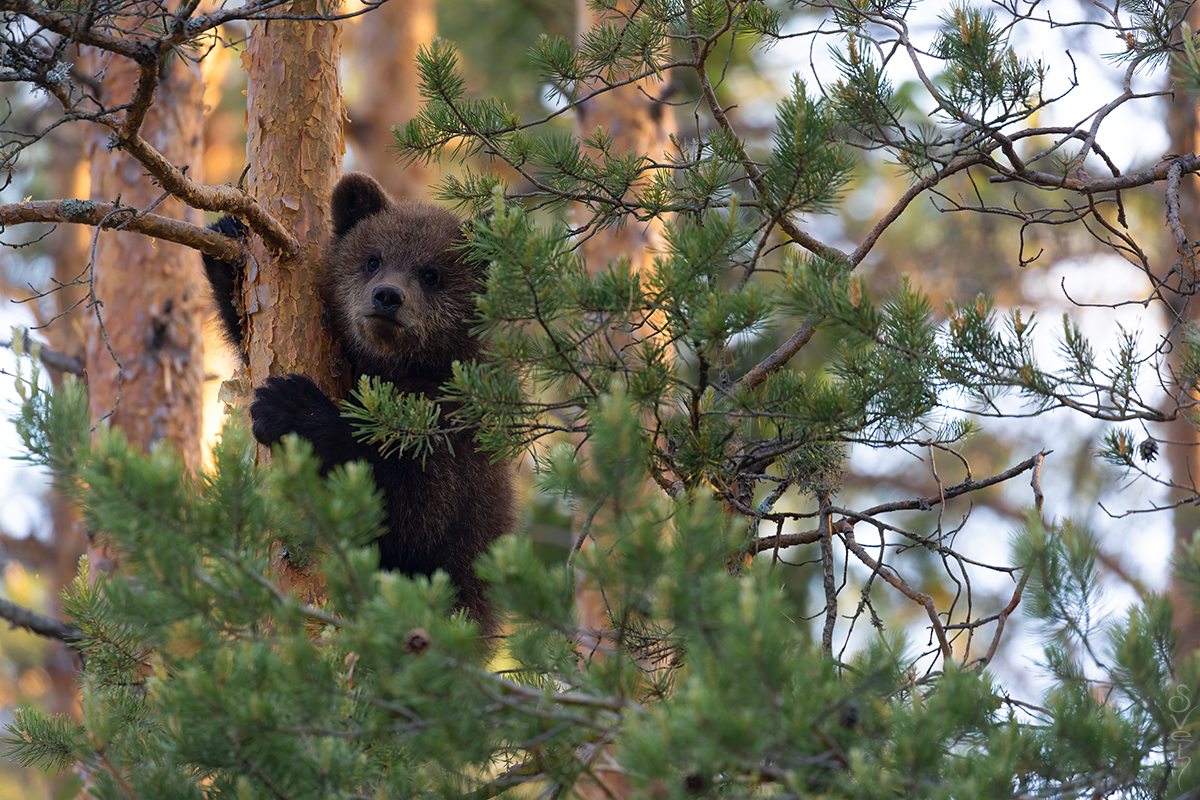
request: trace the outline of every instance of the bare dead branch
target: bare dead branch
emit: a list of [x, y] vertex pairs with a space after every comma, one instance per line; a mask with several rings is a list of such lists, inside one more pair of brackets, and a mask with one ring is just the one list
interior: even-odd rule
[[[28, 331], [23, 331], [23, 337], [26, 343], [26, 347], [34, 351], [39, 360], [48, 368], [82, 377], [86, 374], [86, 369], [82, 359], [37, 343], [33, 343], [29, 338]], [[11, 348], [14, 342], [10, 341], [0, 343], [0, 347]], [[32, 343], [36, 347], [29, 347]]]
[[821, 533], [818, 529], [798, 533], [774, 535], [758, 538], [749, 544], [747, 552], [752, 555], [769, 550], [785, 548], [818, 542], [821, 538]]
[[145, 167], [163, 189], [193, 208], [203, 210], [228, 213], [241, 219], [253, 230], [261, 236], [268, 248], [292, 255], [300, 251], [300, 242], [290, 233], [254, 199], [244, 192], [232, 186], [207, 186], [197, 183], [186, 177], [186, 167], [180, 170], [138, 134], [121, 137], [124, 126], [121, 120], [111, 115], [104, 115], [96, 120], [114, 130], [118, 145]]
[[948, 660], [953, 657], [952, 650], [946, 637], [944, 627], [938, 615], [931, 596], [912, 588], [895, 570], [870, 556], [863, 547], [856, 542], [853, 533], [853, 526], [841, 526], [841, 536], [848, 550], [873, 571], [911, 600], [925, 609], [939, 643], [943, 658]]
[[823, 586], [825, 597], [825, 617], [822, 635], [822, 651], [831, 655], [834, 630], [837, 617], [838, 593], [834, 573], [834, 557], [832, 545], [833, 533], [832, 517], [830, 511], [830, 494], [826, 492], [820, 497], [821, 511], [819, 526]]
[[1054, 175], [1033, 170], [990, 176], [989, 181], [993, 183], [1003, 183], [1016, 181], [1043, 188], [1066, 189], [1088, 195], [1137, 188], [1166, 180], [1173, 165], [1178, 165], [1181, 174], [1190, 174], [1200, 171], [1200, 158], [1195, 152], [1162, 160], [1148, 169], [1135, 173], [1100, 179], [1088, 177], [1069, 178], [1064, 175]]
[[11, 627], [20, 627], [38, 635], [59, 640], [69, 644], [81, 641], [82, 635], [80, 631], [72, 626], [48, 616], [21, 606], [6, 599], [0, 598], [0, 617], [9, 621]]
[[113, 229], [118, 228], [187, 246], [218, 259], [232, 263], [243, 263], [248, 256], [246, 249], [234, 240], [207, 228], [160, 215], [139, 212], [136, 207], [74, 199], [45, 201], [30, 201], [0, 206], [0, 229], [23, 223], [74, 223]]
[[154, 99], [154, 95], [159, 83], [159, 77], [160, 71], [157, 63], [152, 64], [140, 63], [138, 67], [138, 80], [135, 92], [127, 108], [120, 135], [122, 139], [128, 139], [138, 134]]
[[819, 320], [815, 318], [809, 318], [804, 321], [800, 328], [771, 354], [753, 367], [734, 383], [734, 391], [744, 388], [755, 388], [762, 384], [771, 373], [783, 367], [805, 346], [815, 333]]
[[999, 613], [996, 620], [997, 626], [988, 650], [980, 661], [980, 667], [985, 666], [991, 662], [999, 646], [1004, 629], [1008, 618], [1015, 610], [1021, 599], [1028, 579], [1028, 573], [1024, 573], [1021, 577], [1008, 604]]
[[1032, 469], [1030, 481], [1033, 492], [1036, 511], [1040, 517], [1042, 516], [1044, 497], [1040, 484], [1041, 471], [1046, 452], [1042, 452], [1033, 457], [1034, 464]]
[[1034, 456], [998, 474], [976, 481], [966, 481], [946, 489], [937, 495], [882, 504], [860, 512], [862, 519], [884, 513], [908, 510], [928, 510], [947, 500], [1001, 483], [1039, 465], [1042, 459], [1052, 451], [1042, 451]]
[[1184, 231], [1179, 212], [1179, 193], [1182, 170], [1179, 160], [1171, 160], [1168, 170], [1166, 194], [1167, 222], [1172, 232], [1183, 268], [1181, 273], [1189, 283], [1195, 284], [1200, 273], [1197, 267], [1195, 252]]

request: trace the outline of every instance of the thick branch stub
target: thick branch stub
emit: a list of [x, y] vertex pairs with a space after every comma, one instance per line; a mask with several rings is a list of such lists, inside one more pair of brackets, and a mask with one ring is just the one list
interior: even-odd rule
[[21, 627], [34, 633], [49, 638], [54, 638], [69, 644], [82, 640], [82, 633], [74, 627], [53, 618], [18, 605], [10, 601], [0, 598], [0, 617], [6, 620], [14, 627]]
[[30, 338], [28, 329], [22, 329], [19, 336], [6, 342], [0, 343], [0, 347], [12, 349], [15, 341], [25, 340], [24, 351], [41, 361], [46, 367], [83, 378], [87, 375], [85, 364], [81, 358], [53, 349]]

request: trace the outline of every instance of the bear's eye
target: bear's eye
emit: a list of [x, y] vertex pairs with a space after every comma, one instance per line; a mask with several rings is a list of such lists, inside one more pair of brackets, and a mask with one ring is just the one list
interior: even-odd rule
[[426, 285], [431, 287], [437, 285], [440, 280], [440, 271], [434, 267], [427, 268], [422, 274], [421, 278]]
[[375, 255], [371, 255], [367, 260], [366, 264], [366, 268], [369, 273], [375, 273], [379, 268], [381, 263], [379, 257]]

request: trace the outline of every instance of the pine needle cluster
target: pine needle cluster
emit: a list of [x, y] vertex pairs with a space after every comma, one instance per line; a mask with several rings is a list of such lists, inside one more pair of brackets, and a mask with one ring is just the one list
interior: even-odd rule
[[[1181, 755], [1197, 725], [1189, 714], [1200, 663], [1174, 656], [1169, 604], [1155, 597], [1117, 623], [1089, 619], [1095, 589], [1095, 540], [1079, 527], [1046, 528], [1033, 516], [1015, 544], [1033, 612], [1047, 635], [1046, 665], [1054, 684], [1041, 706], [1017, 704], [983, 671], [948, 662], [936, 674], [915, 674], [903, 635], [880, 636], [841, 662], [826, 655], [809, 637], [780, 591], [778, 571], [729, 571], [744, 536], [709, 491], [674, 500], [647, 486], [648, 460], [633, 400], [619, 391], [605, 395], [587, 411], [594, 439], [588, 460], [566, 445], [547, 456], [547, 488], [604, 508], [605, 545], [580, 552], [571, 564], [543, 562], [525, 537], [500, 541], [479, 565], [509, 623], [507, 637], [482, 649], [474, 624], [451, 612], [453, 589], [445, 575], [416, 579], [375, 571], [370, 541], [380, 526], [377, 497], [364, 470], [348, 466], [323, 478], [305, 444], [292, 438], [269, 466], [255, 467], [249, 435], [231, 422], [223, 432], [212, 469], [190, 476], [169, 448], [145, 455], [102, 426], [89, 444], [86, 422], [65, 437], [72, 451], [55, 473], [80, 501], [89, 529], [119, 549], [125, 561], [118, 574], [96, 573], [86, 561], [66, 596], [65, 613], [80, 632], [82, 721], [22, 709], [4, 736], [9, 753], [21, 762], [56, 771], [81, 764], [96, 797], [488, 797], [520, 786], [562, 797], [594, 776], [581, 752], [608, 745], [638, 792], [661, 797], [780, 795], [867, 798], [896, 795], [998, 797], [1064, 794], [1186, 796], [1200, 787]], [[275, 537], [320, 557], [329, 596], [318, 608], [277, 590], [270, 577], [280, 555]], [[571, 599], [579, 573], [605, 587], [612, 629], [597, 649], [580, 649]], [[84, 391], [70, 382], [54, 394], [34, 394], [30, 409], [39, 419], [80, 419]], [[1099, 676], [1083, 665], [1090, 653], [1105, 666]], [[1102, 631], [1113, 644], [1103, 654], [1092, 651]], [[499, 654], [507, 668], [491, 672], [485, 660]], [[1189, 558], [1184, 569], [1200, 575], [1200, 563]]]

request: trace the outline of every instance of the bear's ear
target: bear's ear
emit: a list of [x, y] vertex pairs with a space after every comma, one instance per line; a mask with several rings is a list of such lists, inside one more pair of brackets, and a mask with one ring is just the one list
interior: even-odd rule
[[331, 209], [333, 232], [335, 236], [342, 236], [361, 221], [383, 211], [391, 205], [391, 201], [382, 186], [371, 176], [360, 172], [352, 172], [345, 175], [335, 187], [332, 194]]

